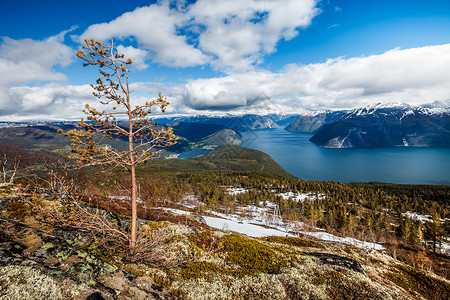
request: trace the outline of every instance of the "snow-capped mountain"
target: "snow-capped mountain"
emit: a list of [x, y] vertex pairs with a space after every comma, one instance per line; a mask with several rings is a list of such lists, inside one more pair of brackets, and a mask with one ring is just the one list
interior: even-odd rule
[[266, 116], [254, 115], [249, 114], [247, 115], [235, 115], [213, 116], [202, 115], [192, 116], [179, 117], [172, 119], [172, 122], [186, 122], [190, 123], [213, 124], [217, 124], [225, 126], [227, 128], [232, 129], [239, 132], [258, 129], [277, 128], [279, 127], [272, 119]]
[[332, 148], [375, 147], [401, 147], [405, 146], [416, 147], [450, 147], [450, 103], [434, 102], [429, 104], [418, 106], [412, 106], [408, 104], [399, 103], [391, 104], [377, 104], [372, 106], [354, 109], [346, 112], [341, 116], [325, 124], [318, 129], [310, 141], [320, 146]]
[[404, 103], [380, 103], [370, 106], [366, 107], [358, 108], [348, 111], [346, 115], [342, 118], [346, 119], [363, 116], [372, 115], [380, 117], [387, 117], [392, 116], [401, 119], [408, 115], [412, 115], [416, 114], [432, 116], [439, 115], [450, 114], [450, 103], [446, 103], [435, 101], [435, 102], [418, 106], [412, 106], [408, 104]]
[[313, 112], [305, 115], [301, 115], [292, 120], [291, 123], [286, 126], [285, 130], [292, 132], [303, 132], [310, 133], [314, 132], [324, 125], [342, 117], [347, 111], [322, 111], [320, 112]]

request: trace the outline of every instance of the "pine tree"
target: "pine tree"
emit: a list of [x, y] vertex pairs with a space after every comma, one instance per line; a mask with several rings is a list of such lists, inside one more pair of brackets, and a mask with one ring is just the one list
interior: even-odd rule
[[[129, 242], [130, 252], [134, 252], [136, 244], [137, 222], [137, 189], [135, 169], [138, 165], [150, 160], [154, 160], [160, 154], [158, 149], [175, 144], [176, 140], [171, 128], [157, 130], [156, 125], [148, 116], [156, 106], [163, 112], [169, 103], [160, 93], [156, 100], [146, 102], [142, 105], [132, 105], [131, 92], [129, 84], [129, 70], [127, 66], [133, 62], [127, 59], [114, 48], [113, 42], [108, 46], [104, 46], [101, 42], [93, 40], [85, 40], [86, 45], [77, 53], [77, 57], [85, 61], [84, 66], [98, 66], [100, 75], [95, 84], [90, 84], [94, 90], [93, 94], [100, 99], [100, 103], [106, 107], [101, 111], [86, 104], [84, 112], [87, 116], [87, 123], [83, 119], [78, 123], [82, 130], [75, 129], [67, 132], [58, 131], [72, 140], [73, 157], [85, 163], [96, 165], [105, 165], [124, 168], [129, 172], [131, 179], [131, 224]], [[127, 150], [121, 151], [104, 144], [106, 139], [118, 139], [122, 137], [126, 137], [128, 144]], [[122, 117], [126, 121], [123, 125], [119, 122]]]
[[410, 219], [406, 217], [401, 221], [399, 228], [398, 226], [398, 232], [397, 234], [398, 236], [402, 241], [407, 243], [410, 235], [411, 233], [411, 228]]
[[435, 210], [432, 215], [432, 221], [426, 223], [426, 233], [427, 237], [432, 239], [433, 245], [433, 252], [436, 252], [436, 245], [440, 240], [441, 236], [444, 232], [444, 228], [441, 221], [440, 216]]
[[420, 247], [423, 241], [422, 223], [420, 221], [415, 223], [411, 226], [411, 227], [410, 236], [409, 234], [408, 243], [411, 245]]

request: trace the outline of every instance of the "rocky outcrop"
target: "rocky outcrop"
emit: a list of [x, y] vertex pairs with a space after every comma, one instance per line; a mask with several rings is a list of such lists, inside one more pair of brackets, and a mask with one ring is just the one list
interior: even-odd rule
[[321, 261], [320, 262], [326, 265], [335, 265], [344, 267], [359, 273], [366, 274], [360, 263], [358, 261], [334, 254], [324, 253], [308, 252], [304, 254], [306, 254], [317, 258]]
[[[154, 289], [152, 279], [148, 277], [137, 277], [107, 262], [86, 250], [73, 246], [73, 240], [66, 240], [0, 216], [0, 295], [11, 297], [42, 299], [159, 299], [171, 298], [170, 296]], [[81, 237], [82, 233], [75, 232], [71, 235]], [[28, 288], [23, 291], [24, 283]], [[37, 281], [40, 286], [33, 286]], [[8, 277], [7, 281], [1, 279]], [[13, 276], [17, 273], [18, 277]]]

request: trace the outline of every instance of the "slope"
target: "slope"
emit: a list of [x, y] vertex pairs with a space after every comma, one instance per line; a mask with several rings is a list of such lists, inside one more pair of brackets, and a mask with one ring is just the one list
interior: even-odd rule
[[263, 152], [233, 145], [221, 146], [216, 150], [208, 154], [189, 159], [172, 159], [158, 160], [147, 166], [142, 167], [142, 171], [161, 172], [159, 171], [214, 170], [241, 171], [260, 171], [285, 177], [292, 178], [294, 177], [279, 165], [268, 155]]

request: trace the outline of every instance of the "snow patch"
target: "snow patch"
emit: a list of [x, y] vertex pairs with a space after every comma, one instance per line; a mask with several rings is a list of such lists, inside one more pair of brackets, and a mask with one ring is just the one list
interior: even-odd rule
[[[316, 199], [316, 195], [312, 193], [295, 193], [291, 191], [288, 192], [276, 194], [286, 200], [290, 199], [297, 202], [303, 202], [306, 200], [314, 201]], [[325, 195], [323, 194], [318, 194], [318, 197], [322, 200]]]
[[233, 196], [240, 194], [246, 193], [250, 191], [249, 190], [244, 188], [237, 188], [231, 187], [226, 189], [227, 193]]
[[[326, 232], [319, 231], [321, 232], [298, 231], [296, 226], [292, 223], [285, 226], [273, 226], [270, 228], [263, 227], [259, 225], [253, 224], [256, 221], [252, 219], [244, 219], [238, 220], [239, 216], [231, 215], [228, 216], [220, 213], [214, 212], [215, 215], [225, 217], [223, 218], [219, 217], [201, 216], [205, 221], [207, 225], [220, 230], [228, 231], [233, 231], [253, 237], [278, 236], [296, 237], [299, 235], [291, 233], [293, 232], [314, 237], [321, 240], [326, 241], [342, 243], [353, 245], [360, 248], [367, 249], [381, 250], [385, 248], [381, 244], [361, 241], [350, 237], [339, 237]], [[186, 215], [191, 215], [191, 213], [183, 210], [168, 208], [163, 208], [163, 209], [177, 214]]]
[[403, 213], [403, 215], [411, 219], [416, 220], [423, 222], [432, 222], [432, 217], [429, 215], [421, 215], [415, 212], [405, 212], [407, 213]]

